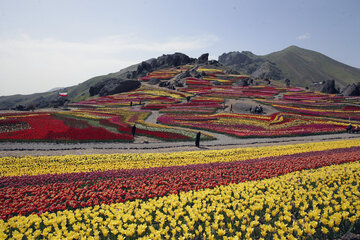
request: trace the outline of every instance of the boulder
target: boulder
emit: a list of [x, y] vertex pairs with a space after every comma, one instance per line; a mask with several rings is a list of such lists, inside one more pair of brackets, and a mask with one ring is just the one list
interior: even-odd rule
[[105, 96], [123, 92], [126, 92], [134, 90], [140, 87], [141, 85], [140, 81], [134, 80], [127, 80], [115, 78], [110, 78], [98, 83], [94, 86], [90, 87], [89, 92], [91, 97], [92, 96], [99, 94], [101, 96]]
[[356, 84], [353, 84], [355, 83], [347, 85], [342, 91], [342, 94], [345, 96], [360, 96], [360, 82]]
[[175, 53], [173, 54], [163, 55], [151, 61], [150, 66], [151, 64], [152, 68], [157, 68], [176, 67], [182, 65], [190, 64], [195, 62], [195, 59], [191, 58], [184, 54], [180, 53]]
[[206, 54], [203, 54], [199, 57], [197, 62], [199, 63], [197, 64], [203, 64], [208, 62], [208, 59], [209, 53], [204, 53]]
[[188, 70], [186, 71], [181, 73], [176, 77], [175, 81], [178, 81], [185, 78], [190, 77], [191, 77], [190, 71]]
[[156, 78], [153, 78], [151, 79], [147, 82], [151, 85], [155, 85], [159, 83], [160, 83], [161, 80]]
[[327, 80], [323, 82], [321, 87], [320, 90], [321, 92], [329, 94], [335, 94], [339, 93], [338, 89], [336, 89], [335, 84], [335, 80]]
[[208, 63], [209, 65], [220, 66], [219, 62], [215, 60], [209, 60]]
[[170, 83], [169, 81], [163, 81], [165, 82], [161, 82], [159, 85], [159, 87], [167, 87], [171, 84]]
[[250, 84], [250, 79], [248, 78], [245, 78], [241, 79], [237, 81], [236, 80], [236, 85], [239, 86], [249, 86]]
[[139, 75], [145, 75], [153, 70], [152, 66], [151, 64], [146, 62], [143, 62], [139, 64], [136, 72], [138, 76]]

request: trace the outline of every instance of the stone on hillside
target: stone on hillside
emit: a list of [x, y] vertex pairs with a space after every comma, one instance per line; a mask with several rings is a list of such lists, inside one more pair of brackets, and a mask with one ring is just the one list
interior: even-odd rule
[[188, 70], [186, 71], [181, 73], [176, 77], [175, 81], [178, 81], [185, 78], [190, 77], [191, 77], [190, 71]]
[[329, 94], [336, 94], [340, 92], [336, 89], [335, 84], [335, 80], [327, 80], [325, 81], [324, 81], [321, 87], [320, 92], [326, 93]]
[[151, 64], [150, 64], [146, 62], [142, 62], [142, 63], [138, 65], [137, 71], [137, 75], [145, 75], [153, 70]]
[[169, 81], [163, 81], [165, 82], [161, 82], [159, 85], [159, 87], [167, 87], [171, 84], [170, 83]]
[[175, 67], [177, 66], [184, 65], [195, 62], [195, 59], [191, 58], [184, 54], [180, 53], [173, 53], [175, 54], [164, 55], [160, 57], [159, 57], [151, 62], [152, 67], [155, 68]]
[[342, 93], [344, 96], [360, 96], [360, 82], [356, 84], [355, 83], [347, 85], [343, 90]]
[[209, 60], [208, 63], [209, 65], [220, 66], [219, 62], [216, 60]]
[[89, 92], [91, 97], [92, 96], [99, 94], [101, 96], [105, 96], [118, 93], [131, 91], [136, 89], [140, 87], [141, 85], [140, 81], [134, 80], [126, 80], [115, 78], [110, 78], [98, 83], [94, 86], [90, 87]]
[[204, 53], [206, 54], [202, 54], [198, 59], [198, 63], [200, 64], [203, 64], [208, 62], [208, 59], [209, 53]]
[[151, 85], [155, 85], [159, 83], [160, 83], [161, 80], [156, 78], [153, 78], [151, 79], [147, 82]]
[[250, 84], [250, 79], [248, 78], [245, 78], [241, 79], [237, 81], [236, 80], [236, 85], [239, 86], [249, 86]]

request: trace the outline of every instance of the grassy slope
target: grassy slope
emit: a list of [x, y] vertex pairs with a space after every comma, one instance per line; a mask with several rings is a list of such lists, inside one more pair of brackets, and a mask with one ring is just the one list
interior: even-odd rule
[[334, 60], [318, 52], [300, 48], [295, 46], [291, 46], [281, 51], [272, 53], [264, 56], [263, 57], [268, 59], [276, 64], [283, 72], [285, 76], [291, 80], [292, 85], [299, 86], [310, 86], [311, 82], [318, 82], [326, 80], [335, 79], [338, 85], [343, 88], [348, 84], [358, 82], [360, 81], [360, 69], [349, 66]]
[[[63, 89], [68, 92], [68, 98], [72, 101], [70, 102], [75, 102], [83, 100], [89, 97], [89, 88], [99, 82], [107, 78], [114, 77], [125, 77], [126, 71], [135, 71], [137, 68], [137, 64], [132, 66], [131, 66], [121, 70], [118, 72], [100, 76], [95, 77], [77, 85], [65, 88]], [[0, 96], [0, 109], [7, 109], [12, 108], [20, 104], [23, 105], [27, 105], [33, 102], [37, 99], [42, 97], [48, 100], [56, 100], [58, 96], [58, 91], [38, 93], [27, 95], [22, 95]]]

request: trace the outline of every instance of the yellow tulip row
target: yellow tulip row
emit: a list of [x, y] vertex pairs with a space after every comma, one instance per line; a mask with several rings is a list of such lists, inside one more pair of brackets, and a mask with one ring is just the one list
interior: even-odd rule
[[103, 205], [81, 209], [60, 211], [56, 213], [50, 213], [46, 212], [40, 215], [16, 216], [11, 218], [6, 221], [0, 220], [0, 239], [12, 238], [21, 239], [24, 235], [29, 239], [36, 238], [59, 239], [77, 239], [81, 238], [106, 239], [111, 238], [124, 239], [128, 238], [137, 239], [192, 239], [196, 238], [211, 239], [336, 239], [352, 228], [356, 224], [360, 224], [360, 162], [331, 166], [299, 172], [295, 172], [275, 178], [216, 187], [212, 189], [203, 189], [196, 191], [183, 192], [179, 194], [145, 200], [138, 200], [109, 205]]
[[[281, 129], [290, 127], [295, 126], [303, 125], [304, 126], [311, 124], [332, 124], [345, 127], [349, 124], [343, 122], [325, 121], [318, 118], [309, 118], [305, 117], [297, 116], [297, 118], [291, 118], [291, 116], [286, 114], [278, 114], [273, 120], [269, 121], [264, 121], [260, 119], [246, 118], [228, 118], [222, 117], [218, 119], [217, 123], [230, 124], [241, 124], [253, 126], [260, 127], [271, 130]], [[290, 118], [290, 121], [285, 121], [286, 118]]]
[[204, 68], [200, 68], [196, 70], [199, 72], [211, 72], [218, 73], [222, 73], [222, 70], [220, 69], [214, 69]]
[[215, 162], [226, 162], [237, 161], [274, 156], [278, 156], [299, 153], [314, 151], [318, 151], [356, 146], [360, 146], [360, 140], [343, 140], [338, 141], [311, 143], [290, 145], [259, 147], [218, 150], [213, 150], [190, 152], [158, 153], [129, 154], [79, 155], [51, 156], [34, 156], [12, 157], [6, 157], [0, 158], [0, 176], [13, 176], [68, 173], [77, 172], [82, 172], [103, 171], [117, 169], [134, 169], [173, 166], [183, 165], [200, 164]]
[[185, 98], [181, 95], [187, 94], [183, 93], [180, 94], [175, 91], [167, 90], [151, 90], [145, 89], [141, 91], [141, 94], [147, 95], [164, 96], [176, 99], [182, 99]]

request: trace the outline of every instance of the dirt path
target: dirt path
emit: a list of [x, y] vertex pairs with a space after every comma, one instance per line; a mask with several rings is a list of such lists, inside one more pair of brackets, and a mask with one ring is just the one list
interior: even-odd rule
[[228, 139], [226, 135], [218, 136], [219, 139], [212, 141], [202, 141], [200, 144], [201, 148], [194, 147], [194, 142], [160, 142], [138, 143], [80, 143], [76, 144], [54, 143], [0, 143], [0, 156], [18, 156], [31, 155], [35, 156], [42, 155], [57, 155], [80, 154], [101, 154], [124, 153], [164, 152], [188, 151], [209, 150], [214, 150], [247, 147], [250, 147], [295, 144], [300, 143], [326, 141], [349, 139], [360, 139], [360, 134], [348, 134], [345, 133], [341, 134], [319, 135], [309, 136], [276, 138], [260, 138], [244, 139], [229, 137]]

